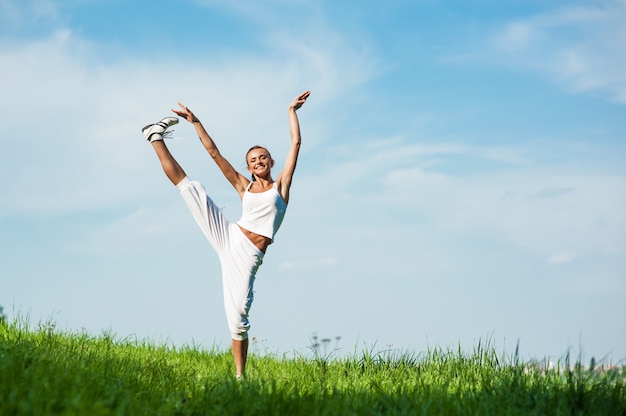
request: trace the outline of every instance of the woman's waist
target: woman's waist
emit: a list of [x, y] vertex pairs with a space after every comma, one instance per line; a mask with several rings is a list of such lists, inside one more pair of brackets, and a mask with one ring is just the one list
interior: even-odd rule
[[258, 248], [265, 254], [267, 248], [273, 241], [271, 238], [258, 234], [248, 229], [237, 223], [243, 234]]

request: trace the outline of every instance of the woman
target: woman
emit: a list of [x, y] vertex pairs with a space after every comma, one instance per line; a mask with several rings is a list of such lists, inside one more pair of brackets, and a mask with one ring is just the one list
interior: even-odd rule
[[246, 154], [247, 167], [252, 177], [252, 181], [240, 173], [222, 156], [214, 142], [199, 120], [190, 109], [179, 102], [180, 109], [171, 111], [192, 123], [204, 147], [242, 199], [242, 218], [236, 223], [229, 222], [206, 193], [205, 189], [199, 182], [191, 180], [171, 154], [163, 141], [163, 137], [168, 135], [167, 128], [178, 123], [177, 117], [167, 117], [155, 124], [149, 125], [141, 129], [144, 135], [154, 148], [166, 175], [179, 190], [198, 224], [217, 253], [221, 263], [225, 310], [232, 339], [232, 351], [235, 362], [237, 379], [243, 376], [247, 359], [249, 322], [248, 314], [253, 298], [253, 285], [256, 273], [261, 264], [267, 248], [272, 242], [286, 211], [293, 174], [295, 170], [301, 142], [299, 123], [296, 111], [305, 103], [311, 91], [305, 91], [294, 99], [288, 107], [291, 143], [283, 170], [274, 181], [270, 173], [274, 163], [268, 150], [260, 146], [253, 146]]

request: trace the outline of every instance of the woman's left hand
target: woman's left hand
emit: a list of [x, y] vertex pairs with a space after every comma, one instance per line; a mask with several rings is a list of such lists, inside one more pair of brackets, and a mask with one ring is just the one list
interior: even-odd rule
[[198, 119], [189, 108], [184, 105], [180, 102], [178, 102], [178, 104], [181, 108], [181, 110], [178, 110], [172, 109], [173, 112], [179, 116], [183, 118], [184, 118], [191, 123], [197, 122], [199, 121]]
[[310, 94], [310, 93], [309, 89], [298, 96], [290, 103], [289, 107], [290, 111], [292, 108], [294, 111], [300, 108], [306, 101]]

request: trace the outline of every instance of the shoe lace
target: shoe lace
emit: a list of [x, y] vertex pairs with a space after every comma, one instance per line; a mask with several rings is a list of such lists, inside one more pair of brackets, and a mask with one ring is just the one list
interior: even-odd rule
[[164, 138], [173, 139], [173, 131], [175, 130], [168, 130], [164, 132], [160, 135]]

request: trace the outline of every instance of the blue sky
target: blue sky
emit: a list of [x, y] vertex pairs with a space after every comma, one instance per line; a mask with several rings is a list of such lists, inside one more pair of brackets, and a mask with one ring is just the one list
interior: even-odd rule
[[[9, 317], [26, 316], [31, 323], [53, 321], [62, 329], [184, 344], [229, 346], [217, 260], [140, 133], [141, 126], [167, 115], [180, 99], [200, 117], [225, 156], [243, 172], [245, 151], [254, 143], [268, 146], [280, 167], [289, 143], [286, 105], [299, 93], [309, 88], [313, 95], [299, 113], [304, 141], [286, 219], [258, 274], [251, 318], [254, 351], [306, 352], [312, 336], [336, 339], [344, 352], [365, 348], [420, 352], [434, 346], [469, 349], [488, 338], [498, 350], [512, 352], [517, 344], [523, 358], [559, 358], [568, 352], [615, 362], [626, 358], [626, 73], [626, 1], [306, 1], [159, 1], [4, 1], [0, 2], [0, 113], [3, 121], [0, 202], [0, 303]], [[230, 219], [240, 216], [238, 197], [204, 152], [189, 124], [177, 125], [170, 147], [191, 178], [200, 180]]]

